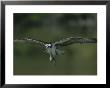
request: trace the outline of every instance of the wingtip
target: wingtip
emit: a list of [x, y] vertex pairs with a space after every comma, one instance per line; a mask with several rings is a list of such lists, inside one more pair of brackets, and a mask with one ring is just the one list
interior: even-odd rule
[[94, 43], [97, 43], [97, 39], [95, 38], [92, 39]]
[[14, 42], [23, 42], [25, 41], [21, 40], [15, 39]]

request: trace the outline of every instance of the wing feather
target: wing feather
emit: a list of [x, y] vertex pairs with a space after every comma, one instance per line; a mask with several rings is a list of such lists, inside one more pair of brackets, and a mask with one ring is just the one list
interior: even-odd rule
[[77, 43], [82, 43], [80, 44], [85, 43], [96, 43], [97, 41], [97, 39], [95, 38], [88, 38], [74, 37], [71, 37], [64, 39], [54, 43], [56, 45], [60, 46], [64, 46]]
[[39, 40], [29, 38], [25, 38], [23, 39], [15, 39], [14, 42], [27, 42], [41, 44], [39, 45], [44, 45], [45, 47], [46, 42]]

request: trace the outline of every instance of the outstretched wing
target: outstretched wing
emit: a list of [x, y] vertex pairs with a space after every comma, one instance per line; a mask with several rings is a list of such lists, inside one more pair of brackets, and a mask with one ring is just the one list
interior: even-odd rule
[[45, 46], [46, 42], [39, 40], [29, 38], [25, 38], [23, 39], [15, 39], [14, 42], [27, 42], [39, 44]]
[[54, 43], [57, 47], [57, 45], [60, 46], [64, 46], [76, 43], [82, 43], [80, 44], [85, 43], [96, 43], [97, 41], [97, 39], [95, 38], [88, 38], [74, 37], [70, 37], [65, 39], [64, 39]]

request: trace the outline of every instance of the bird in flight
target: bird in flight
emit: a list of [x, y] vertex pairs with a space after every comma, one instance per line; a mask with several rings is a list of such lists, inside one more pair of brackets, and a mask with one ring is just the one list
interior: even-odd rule
[[86, 43], [96, 43], [97, 41], [97, 39], [95, 38], [89, 38], [75, 37], [69, 37], [52, 43], [50, 43], [39, 40], [29, 38], [19, 39], [14, 40], [14, 42], [29, 42], [37, 44], [39, 44], [45, 48], [47, 53], [49, 54], [49, 59], [51, 63], [52, 61], [55, 65], [56, 61], [55, 56], [63, 53], [64, 52], [59, 49], [60, 48], [64, 46], [66, 46], [77, 43], [83, 44]]

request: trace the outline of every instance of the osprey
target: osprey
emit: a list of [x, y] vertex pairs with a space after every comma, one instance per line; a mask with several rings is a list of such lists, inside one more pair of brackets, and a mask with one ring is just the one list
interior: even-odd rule
[[71, 44], [80, 43], [80, 44], [87, 43], [96, 43], [97, 41], [97, 39], [95, 38], [89, 38], [75, 37], [68, 37], [70, 38], [66, 38], [59, 41], [53, 42], [55, 43], [50, 43], [39, 40], [29, 38], [19, 39], [14, 40], [14, 42], [30, 42], [34, 43], [39, 44], [45, 47], [46, 51], [49, 55], [50, 56], [49, 60], [55, 64], [56, 60], [55, 61], [55, 56], [60, 54], [64, 52], [58, 49], [61, 47], [66, 46]]

